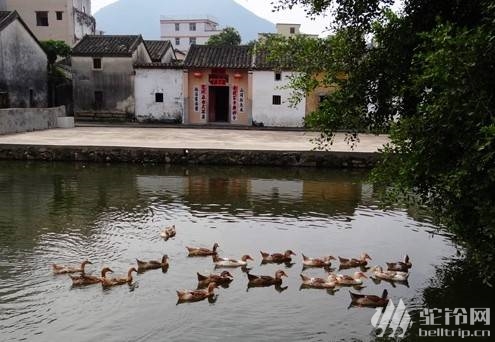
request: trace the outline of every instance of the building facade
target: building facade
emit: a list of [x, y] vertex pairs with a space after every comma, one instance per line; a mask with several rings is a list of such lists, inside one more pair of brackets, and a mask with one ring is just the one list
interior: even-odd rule
[[21, 18], [17, 12], [0, 11], [0, 108], [46, 107], [48, 96], [47, 69], [47, 56], [36, 38]]
[[218, 23], [213, 20], [208, 18], [200, 19], [177, 19], [162, 17], [160, 21], [161, 39], [170, 41], [175, 49], [185, 52], [189, 50], [190, 46], [194, 44], [205, 44], [208, 40], [210, 36], [217, 34], [221, 32], [218, 28]]
[[124, 120], [134, 119], [135, 111], [134, 83], [135, 77], [134, 65], [140, 63], [153, 63], [141, 36], [104, 36], [86, 36], [74, 47], [72, 55], [72, 66], [74, 109], [74, 115], [81, 119], [115, 119]]
[[73, 46], [87, 34], [95, 34], [95, 29], [96, 23], [94, 18], [91, 14], [91, 0], [0, 0], [0, 10], [9, 11], [17, 11], [23, 20], [39, 41], [52, 40], [60, 40], [66, 42], [69, 46]]
[[252, 48], [248, 46], [207, 46], [193, 45], [190, 50], [184, 62], [184, 83], [185, 95], [184, 99], [185, 109], [184, 122], [190, 124], [200, 124], [217, 123], [236, 125], [251, 125], [252, 121], [251, 108], [252, 80], [250, 71], [252, 62]]

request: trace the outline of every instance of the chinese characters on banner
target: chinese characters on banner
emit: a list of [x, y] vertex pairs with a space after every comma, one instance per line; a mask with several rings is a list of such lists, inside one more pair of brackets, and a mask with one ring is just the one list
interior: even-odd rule
[[198, 87], [194, 87], [193, 91], [194, 103], [194, 112], [198, 113], [199, 111], [199, 103], [200, 105], [199, 96], [199, 89]]
[[433, 326], [434, 325], [468, 325], [466, 324], [474, 325], [478, 323], [481, 323], [485, 325], [490, 325], [490, 308], [471, 308], [468, 314], [468, 310], [464, 308], [456, 308], [452, 309], [448, 308], [444, 309], [432, 308], [424, 308], [420, 313], [420, 324]]
[[245, 92], [243, 88], [242, 87], [239, 91], [239, 112], [242, 113], [244, 112], [245, 96]]
[[237, 119], [238, 101], [238, 97], [239, 89], [237, 85], [234, 85], [232, 89], [232, 121], [236, 121]]
[[207, 99], [206, 101], [207, 86], [204, 84], [202, 84], [201, 87], [201, 119], [204, 120], [206, 119], [206, 111]]

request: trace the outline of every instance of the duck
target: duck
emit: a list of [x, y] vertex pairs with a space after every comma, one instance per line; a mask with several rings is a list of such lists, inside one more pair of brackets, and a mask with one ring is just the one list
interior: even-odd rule
[[408, 279], [409, 274], [408, 272], [396, 271], [383, 271], [383, 268], [380, 266], [375, 266], [375, 267], [371, 269], [371, 271], [375, 277], [379, 279], [393, 281], [402, 282], [406, 282]]
[[302, 280], [302, 284], [305, 286], [315, 288], [324, 289], [328, 289], [328, 288], [332, 289], [337, 285], [336, 281], [336, 277], [334, 274], [330, 274], [327, 278], [327, 279], [315, 277], [309, 277], [303, 274], [299, 274]]
[[248, 279], [248, 286], [262, 286], [281, 285], [283, 276], [288, 277], [286, 273], [282, 270], [277, 270], [274, 277], [268, 276], [263, 276], [253, 275], [249, 273], [247, 273]]
[[381, 297], [374, 295], [357, 294], [349, 291], [351, 298], [351, 304], [359, 306], [376, 307], [386, 307], [389, 301], [388, 296], [388, 292], [385, 288], [384, 290]]
[[148, 270], [156, 269], [161, 268], [166, 268], [169, 266], [168, 259], [168, 255], [164, 254], [161, 260], [162, 261], [154, 260], [146, 261], [142, 261], [138, 259], [136, 259], [138, 267], [138, 272], [142, 272]]
[[197, 274], [198, 282], [201, 287], [205, 287], [211, 283], [213, 282], [219, 285], [225, 285], [230, 283], [233, 279], [233, 277], [231, 273], [227, 271], [224, 271], [220, 273], [222, 274], [211, 274], [207, 276], [203, 275], [202, 275], [198, 272]]
[[188, 247], [186, 246], [187, 251], [188, 249], [189, 256], [205, 256], [216, 255], [217, 253], [217, 251], [216, 251], [219, 246], [218, 243], [215, 242], [212, 249], [211, 250], [206, 248], [200, 247]]
[[167, 240], [170, 238], [175, 236], [176, 234], [176, 232], [175, 225], [171, 225], [173, 226], [166, 227], [160, 232], [160, 236], [166, 240]]
[[72, 281], [72, 286], [79, 286], [95, 284], [103, 282], [102, 281], [102, 279], [106, 277], [106, 273], [110, 272], [110, 273], [114, 272], [108, 267], [106, 267], [101, 270], [101, 277], [90, 275], [83, 274], [79, 276], [74, 276], [70, 274], [69, 275]]
[[218, 286], [215, 282], [211, 282], [206, 289], [190, 290], [176, 290], [179, 302], [184, 302], [188, 301], [191, 302], [203, 300], [203, 299], [214, 296], [214, 289], [218, 287]]
[[359, 259], [353, 258], [349, 259], [340, 257], [341, 256], [338, 257], [340, 262], [340, 268], [351, 268], [355, 267], [366, 266], [367, 264], [367, 259], [372, 260], [372, 258], [366, 253], [362, 253], [362, 254]]
[[243, 255], [240, 260], [231, 259], [227, 258], [221, 258], [214, 254], [212, 256], [215, 267], [232, 267], [247, 266], [247, 260], [254, 260], [248, 255]]
[[387, 262], [387, 269], [390, 271], [409, 272], [407, 271], [412, 267], [412, 263], [411, 263], [408, 255], [406, 255], [403, 262], [402, 261], [394, 262]]
[[127, 276], [117, 277], [111, 278], [109, 279], [105, 277], [103, 277], [101, 282], [104, 287], [114, 286], [119, 285], [127, 284], [131, 284], [133, 279], [132, 274], [132, 272], [136, 272], [137, 274], [138, 270], [134, 267], [133, 267], [128, 270]]
[[93, 263], [88, 260], [84, 260], [80, 265], [79, 267], [75, 267], [67, 266], [62, 265], [52, 264], [52, 269], [54, 274], [61, 274], [76, 273], [80, 272], [81, 274], [85, 274], [85, 267], [87, 264], [91, 264]]
[[336, 283], [339, 285], [348, 286], [361, 285], [363, 282], [362, 278], [369, 278], [362, 272], [357, 271], [359, 272], [355, 272], [353, 276], [338, 274], [336, 277]]
[[277, 263], [290, 263], [292, 259], [291, 260], [291, 255], [296, 255], [293, 251], [289, 250], [287, 250], [283, 253], [277, 253], [271, 254], [261, 251], [260, 252], [262, 256], [262, 262], [266, 263], [270, 262]]
[[331, 266], [331, 260], [336, 260], [336, 258], [332, 256], [325, 256], [321, 258], [310, 258], [302, 254], [303, 260], [303, 265], [307, 267], [327, 267]]

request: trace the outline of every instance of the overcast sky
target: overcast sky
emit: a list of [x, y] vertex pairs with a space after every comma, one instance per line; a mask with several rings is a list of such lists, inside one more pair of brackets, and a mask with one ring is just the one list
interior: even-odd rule
[[[302, 24], [301, 29], [302, 33], [320, 34], [326, 35], [325, 28], [329, 18], [319, 18], [316, 20], [312, 20], [306, 17], [304, 12], [301, 8], [293, 9], [289, 11], [279, 12], [272, 12], [272, 7], [269, 0], [234, 0], [259, 16], [268, 20], [274, 23], [298, 23]], [[94, 13], [103, 7], [118, 0], [92, 0], [92, 9]], [[211, 13], [205, 13], [205, 15], [214, 15]]]

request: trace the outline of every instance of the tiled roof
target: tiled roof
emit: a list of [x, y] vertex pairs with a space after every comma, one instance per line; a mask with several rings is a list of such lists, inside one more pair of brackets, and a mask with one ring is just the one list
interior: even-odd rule
[[252, 50], [251, 46], [219, 46], [197, 45], [192, 45], [184, 62], [184, 66], [189, 68], [193, 67], [202, 68], [230, 68], [247, 69], [251, 68]]
[[265, 50], [257, 50], [256, 53], [254, 62], [253, 69], [262, 70], [290, 70], [294, 68], [292, 59], [288, 56], [282, 61], [271, 61], [269, 57], [269, 52]]
[[178, 61], [174, 62], [168, 63], [155, 62], [149, 63], [140, 63], [134, 64], [134, 67], [140, 69], [182, 69], [183, 67], [182, 63]]
[[86, 35], [73, 49], [72, 56], [113, 56], [122, 57], [131, 56], [138, 46], [143, 40], [140, 35]]
[[165, 55], [169, 48], [171, 48], [171, 45], [170, 41], [166, 40], [145, 40], [145, 44], [148, 51], [153, 62], [160, 62], [162, 57]]

